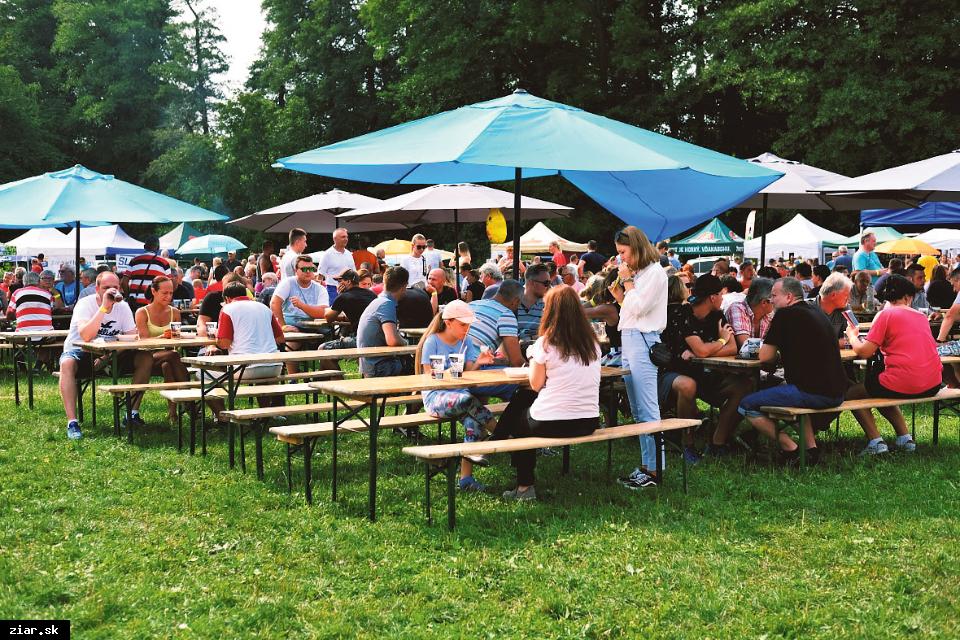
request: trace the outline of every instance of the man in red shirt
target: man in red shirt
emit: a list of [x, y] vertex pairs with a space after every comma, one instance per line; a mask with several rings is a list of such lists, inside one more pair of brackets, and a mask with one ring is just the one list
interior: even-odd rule
[[172, 278], [172, 270], [168, 261], [159, 255], [159, 239], [155, 236], [149, 236], [144, 243], [145, 253], [137, 256], [130, 261], [128, 269], [122, 276], [122, 285], [128, 293], [131, 306], [133, 311], [149, 303], [149, 293], [150, 287], [155, 277], [162, 275]]
[[563, 254], [557, 241], [550, 242], [549, 248], [552, 255], [552, 260], [559, 270], [559, 268], [567, 265], [568, 261], [565, 255]]

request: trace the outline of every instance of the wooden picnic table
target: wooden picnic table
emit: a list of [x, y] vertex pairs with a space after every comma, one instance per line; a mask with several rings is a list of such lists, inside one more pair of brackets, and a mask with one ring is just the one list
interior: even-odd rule
[[[742, 359], [735, 356], [712, 356], [714, 357], [692, 358], [691, 361], [709, 367], [759, 371], [763, 365], [758, 359]], [[854, 360], [858, 357], [852, 349], [845, 349], [840, 351], [841, 361], [850, 361]]]
[[0, 332], [0, 341], [10, 345], [13, 353], [15, 393], [15, 405], [20, 406], [19, 377], [19, 371], [17, 365], [18, 356], [24, 356], [27, 370], [28, 388], [28, 405], [30, 409], [34, 409], [34, 368], [37, 360], [36, 355], [37, 348], [43, 346], [49, 346], [55, 341], [64, 339], [70, 334], [68, 330], [55, 330], [40, 331], [32, 330]]
[[[106, 356], [110, 357], [112, 381], [114, 385], [118, 384], [119, 376], [119, 356], [120, 352], [141, 350], [148, 351], [155, 351], [171, 349], [178, 351], [187, 348], [198, 348], [215, 344], [215, 340], [211, 338], [195, 336], [184, 338], [153, 338], [132, 340], [128, 341], [116, 340], [108, 341], [100, 339], [75, 343], [75, 346], [98, 357]], [[91, 404], [92, 423], [96, 426], [96, 372], [90, 379], [92, 397]], [[119, 425], [119, 404], [114, 401], [114, 424]]]
[[[465, 371], [460, 378], [452, 378], [448, 372], [439, 380], [428, 374], [311, 382], [310, 386], [333, 397], [332, 469], [334, 486], [333, 493], [335, 500], [336, 492], [336, 456], [337, 426], [349, 419], [359, 416], [363, 409], [369, 409], [369, 479], [368, 516], [371, 521], [376, 521], [376, 496], [378, 464], [377, 441], [382, 405], [388, 397], [433, 390], [457, 389], [516, 385], [529, 386], [529, 376], [517, 377], [507, 375], [505, 369], [485, 369], [474, 371]], [[601, 367], [601, 380], [629, 376], [629, 370], [616, 367]], [[344, 416], [338, 415], [338, 399], [358, 401], [364, 404], [348, 410]]]
[[298, 327], [306, 329], [319, 329], [331, 326], [336, 326], [349, 325], [351, 322], [344, 320], [340, 320], [328, 321], [324, 319], [311, 319], [297, 322]]
[[418, 338], [418, 339], [424, 335], [429, 328], [405, 328], [401, 327], [399, 330], [400, 332], [409, 336]]

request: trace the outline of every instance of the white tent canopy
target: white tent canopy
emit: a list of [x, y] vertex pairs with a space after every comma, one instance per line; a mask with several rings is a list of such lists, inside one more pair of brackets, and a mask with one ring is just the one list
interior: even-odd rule
[[[89, 259], [97, 255], [124, 253], [130, 253], [143, 250], [143, 242], [137, 240], [128, 235], [119, 225], [108, 225], [104, 226], [83, 228], [80, 232], [80, 241], [81, 255]], [[67, 234], [69, 246], [74, 248], [76, 229]]]
[[[814, 224], [799, 214], [784, 225], [766, 235], [766, 255], [772, 257], [788, 257], [791, 253], [798, 257], [809, 258], [822, 258], [822, 245], [823, 241], [841, 243], [845, 241], [844, 236]], [[744, 249], [744, 255], [748, 258], [760, 258], [761, 239], [758, 237], [745, 242]]]
[[17, 253], [25, 255], [36, 255], [41, 252], [47, 255], [67, 253], [72, 258], [74, 246], [70, 237], [55, 228], [45, 227], [47, 228], [34, 228], [11, 240], [6, 244], [16, 247]]
[[[532, 228], [520, 236], [520, 247], [521, 253], [545, 253], [549, 251], [549, 246], [553, 241], [557, 241], [562, 252], [585, 252], [589, 250], [587, 245], [570, 241], [560, 236], [547, 227], [543, 222], [537, 222]], [[502, 244], [491, 245], [492, 253], [504, 253], [508, 246], [512, 246], [512, 240]]]
[[936, 228], [927, 231], [918, 235], [916, 239], [927, 243], [942, 251], [947, 251], [954, 253], [960, 250], [960, 230], [956, 229]]

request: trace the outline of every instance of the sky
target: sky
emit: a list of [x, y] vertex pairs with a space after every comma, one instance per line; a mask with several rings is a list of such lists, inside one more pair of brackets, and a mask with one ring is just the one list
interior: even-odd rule
[[265, 20], [261, 10], [260, 0], [207, 0], [208, 6], [216, 9], [219, 15], [218, 24], [226, 40], [223, 48], [229, 60], [230, 68], [225, 78], [227, 95], [232, 95], [241, 89], [247, 78], [249, 65], [257, 58], [260, 46], [260, 36], [265, 26]]

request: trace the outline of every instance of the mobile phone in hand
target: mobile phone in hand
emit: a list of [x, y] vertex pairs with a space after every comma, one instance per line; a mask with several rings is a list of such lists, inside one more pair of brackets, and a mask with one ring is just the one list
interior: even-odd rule
[[855, 316], [851, 310], [847, 309], [843, 311], [842, 310], [842, 314], [847, 321], [850, 327], [856, 329], [858, 325], [857, 324]]

